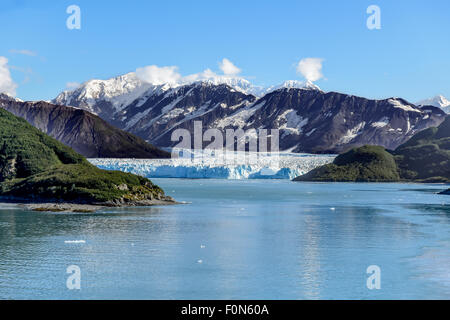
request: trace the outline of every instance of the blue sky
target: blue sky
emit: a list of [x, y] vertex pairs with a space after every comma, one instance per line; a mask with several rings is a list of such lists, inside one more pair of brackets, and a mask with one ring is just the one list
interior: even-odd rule
[[[242, 70], [242, 76], [259, 85], [273, 85], [289, 79], [303, 80], [296, 70], [296, 65], [301, 59], [309, 57], [322, 58], [323, 78], [316, 82], [324, 91], [338, 91], [372, 98], [403, 97], [413, 102], [439, 94], [450, 96], [450, 2], [446, 0], [422, 1], [383, 1], [379, 0], [329, 1], [252, 1], [248, 0], [208, 1], [199, 0], [187, 1], [91, 1], [80, 0], [62, 1], [2, 0], [0, 15], [1, 27], [0, 57], [6, 57], [13, 81], [17, 84], [17, 96], [25, 100], [52, 99], [71, 82], [81, 82], [94, 78], [104, 79], [129, 72], [148, 65], [177, 66], [180, 73], [186, 75], [200, 72], [208, 68], [219, 73], [218, 63], [225, 57]], [[381, 8], [381, 30], [370, 30], [366, 27], [367, 7], [374, 4]], [[81, 30], [68, 30], [66, 8], [73, 3], [81, 8]]]

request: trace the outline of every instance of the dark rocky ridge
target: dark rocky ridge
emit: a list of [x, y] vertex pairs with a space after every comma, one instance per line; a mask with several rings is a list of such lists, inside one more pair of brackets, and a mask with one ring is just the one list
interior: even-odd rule
[[[268, 126], [272, 123], [278, 128], [282, 126], [284, 121], [278, 116], [289, 110], [295, 110], [298, 116], [308, 120], [301, 129], [299, 134], [294, 133], [281, 138], [280, 144], [287, 148], [295, 146], [294, 152], [331, 153], [340, 153], [354, 147], [365, 145], [380, 145], [390, 149], [394, 149], [406, 141], [417, 132], [431, 126], [439, 125], [444, 119], [445, 113], [434, 107], [427, 107], [420, 109], [402, 99], [395, 99], [403, 105], [411, 106], [410, 110], [393, 106], [392, 99], [374, 100], [333, 92], [325, 93], [314, 90], [290, 89], [283, 89], [269, 94], [261, 99], [258, 103], [266, 102], [249, 120], [253, 127]], [[386, 126], [381, 126], [383, 121], [387, 122]]]
[[24, 119], [37, 128], [68, 146], [84, 156], [90, 158], [169, 158], [170, 154], [155, 147], [146, 142], [142, 139], [134, 135], [114, 127], [99, 117], [84, 110], [64, 106], [60, 106], [43, 102], [22, 102], [9, 99], [0, 99], [0, 107]]

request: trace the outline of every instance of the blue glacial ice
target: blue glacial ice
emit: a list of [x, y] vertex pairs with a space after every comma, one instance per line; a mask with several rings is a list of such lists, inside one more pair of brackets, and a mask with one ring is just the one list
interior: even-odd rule
[[115, 170], [137, 174], [149, 178], [180, 178], [203, 179], [292, 179], [300, 175], [304, 174], [317, 167], [332, 162], [336, 155], [320, 155], [289, 153], [266, 154], [256, 153], [243, 153], [235, 152], [226, 154], [221, 153], [196, 155], [185, 158], [159, 159], [88, 159], [91, 163], [102, 169]]

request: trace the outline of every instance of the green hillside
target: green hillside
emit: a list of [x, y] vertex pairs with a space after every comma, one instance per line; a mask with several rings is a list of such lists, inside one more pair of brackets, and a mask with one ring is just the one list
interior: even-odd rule
[[348, 152], [338, 156], [332, 164], [325, 165], [315, 169], [308, 173], [295, 179], [295, 181], [331, 181], [354, 182], [386, 182], [397, 181], [400, 179], [394, 157], [382, 147], [376, 146], [365, 146], [353, 149]]
[[427, 129], [418, 133], [405, 143], [397, 148], [394, 153], [401, 177], [407, 180], [412, 180], [422, 182], [450, 182], [450, 115], [444, 121], [437, 129], [436, 127]]
[[162, 190], [148, 179], [128, 173], [101, 170], [91, 164], [82, 156], [63, 144], [39, 131], [21, 118], [15, 116], [7, 111], [0, 109], [0, 196], [13, 199], [17, 198], [38, 201], [67, 201], [79, 203], [100, 203], [114, 205], [130, 203], [157, 199], [162, 200], [168, 199]]

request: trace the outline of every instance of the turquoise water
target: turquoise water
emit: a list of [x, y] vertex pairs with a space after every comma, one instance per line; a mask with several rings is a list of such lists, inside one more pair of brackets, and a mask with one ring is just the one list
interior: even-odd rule
[[[154, 179], [170, 195], [188, 204], [165, 207], [110, 209], [94, 214], [36, 213], [5, 204], [0, 206], [0, 299], [300, 299], [450, 299], [450, 197], [434, 194], [445, 186], [406, 184], [367, 184], [295, 183], [287, 181], [249, 180], [198, 180]], [[67, 268], [71, 265], [79, 266], [81, 273], [81, 290], [70, 290], [66, 288]], [[381, 290], [368, 290], [366, 268], [374, 264], [381, 268]], [[85, 242], [70, 243], [79, 239]]]

